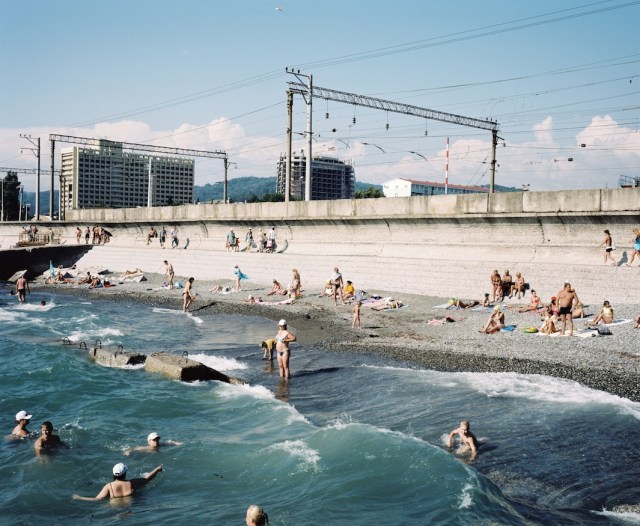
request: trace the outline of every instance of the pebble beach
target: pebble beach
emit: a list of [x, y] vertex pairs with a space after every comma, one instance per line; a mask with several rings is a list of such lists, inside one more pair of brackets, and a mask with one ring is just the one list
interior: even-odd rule
[[[406, 307], [379, 311], [362, 306], [362, 329], [351, 329], [352, 305], [335, 305], [331, 298], [317, 296], [319, 291], [307, 288], [302, 297], [287, 305], [253, 304], [248, 301], [249, 295], [276, 303], [279, 298], [267, 297], [268, 286], [251, 282], [243, 283], [243, 291], [224, 294], [209, 291], [214, 285], [231, 286], [228, 280], [194, 282], [197, 297], [190, 310], [200, 315], [222, 313], [264, 317], [275, 321], [284, 317], [297, 335], [300, 345], [317, 347], [333, 352], [347, 352], [383, 356], [412, 367], [454, 372], [509, 372], [546, 375], [576, 381], [586, 386], [640, 402], [640, 347], [637, 340], [640, 332], [632, 321], [611, 327], [612, 335], [589, 337], [547, 336], [522, 332], [525, 327], [540, 326], [540, 312], [517, 313], [517, 307], [527, 303], [528, 298], [504, 301], [506, 324], [516, 326], [514, 331], [488, 335], [479, 332], [490, 314], [467, 309], [455, 310], [442, 308], [449, 298], [406, 294], [398, 295], [391, 291], [367, 291], [371, 295], [400, 299]], [[34, 288], [96, 299], [100, 298], [181, 309], [182, 289], [162, 289], [163, 275], [145, 273], [146, 280], [139, 283], [118, 283], [117, 272], [109, 276], [115, 287], [91, 289], [86, 285], [62, 284], [46, 286], [41, 278], [32, 284]], [[631, 320], [640, 313], [640, 305], [617, 304], [612, 300], [616, 320]], [[598, 313], [600, 305], [586, 305], [586, 318], [574, 320], [576, 333], [587, 328], [589, 321]], [[454, 320], [440, 325], [430, 325], [427, 321], [446, 317]]]

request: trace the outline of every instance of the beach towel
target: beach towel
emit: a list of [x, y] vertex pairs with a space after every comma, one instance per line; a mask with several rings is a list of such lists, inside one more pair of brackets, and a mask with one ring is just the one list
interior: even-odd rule
[[502, 328], [501, 327], [501, 332], [511, 332], [515, 331], [516, 327], [516, 325], [508, 325]]

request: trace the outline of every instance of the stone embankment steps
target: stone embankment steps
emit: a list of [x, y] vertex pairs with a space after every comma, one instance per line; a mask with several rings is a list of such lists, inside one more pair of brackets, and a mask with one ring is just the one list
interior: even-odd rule
[[211, 281], [233, 283], [233, 265], [238, 264], [244, 273], [252, 278], [243, 287], [248, 294], [257, 286], [267, 287], [275, 277], [286, 287], [291, 277], [291, 268], [298, 268], [301, 272], [303, 286], [308, 293], [318, 293], [332, 272], [334, 266], [338, 266], [346, 279], [351, 279], [357, 288], [368, 292], [389, 291], [449, 297], [480, 299], [483, 292], [490, 292], [490, 275], [495, 267], [502, 275], [507, 268], [513, 276], [518, 270], [545, 301], [561, 289], [565, 279], [571, 281], [584, 303], [599, 304], [606, 298], [613, 303], [637, 303], [637, 286], [640, 268], [618, 267], [605, 267], [600, 261], [600, 251], [594, 251], [593, 264], [516, 263], [501, 261], [457, 261], [402, 257], [326, 254], [320, 249], [317, 254], [299, 254], [288, 250], [283, 254], [237, 253], [220, 250], [161, 249], [156, 245], [138, 247], [110, 246], [96, 246], [78, 261], [79, 268], [105, 268], [116, 273], [139, 268], [146, 272], [164, 273], [163, 259], [167, 259], [173, 264], [178, 280], [193, 276], [198, 281], [206, 281], [204, 286], [196, 282], [196, 289], [202, 292], [210, 288]]

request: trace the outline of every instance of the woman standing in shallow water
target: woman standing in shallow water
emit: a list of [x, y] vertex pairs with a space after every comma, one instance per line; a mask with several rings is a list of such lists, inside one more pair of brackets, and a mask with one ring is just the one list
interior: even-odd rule
[[289, 366], [290, 354], [289, 343], [297, 340], [296, 336], [292, 333], [288, 331], [286, 320], [282, 319], [279, 322], [279, 330], [275, 338], [276, 340], [276, 345], [277, 357], [279, 368], [279, 376], [288, 379], [290, 375]]

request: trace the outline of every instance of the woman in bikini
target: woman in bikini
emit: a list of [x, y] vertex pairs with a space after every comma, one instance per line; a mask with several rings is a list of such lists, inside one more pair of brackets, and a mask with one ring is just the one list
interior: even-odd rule
[[159, 465], [153, 470], [142, 478], [126, 480], [126, 476], [128, 469], [124, 463], [118, 463], [113, 468], [113, 481], [105, 485], [96, 497], [86, 497], [78, 495], [72, 495], [73, 500], [93, 501], [106, 499], [127, 497], [131, 495], [154, 478], [159, 472], [163, 470], [163, 465]]
[[289, 343], [297, 340], [296, 336], [287, 330], [287, 325], [286, 320], [282, 319], [279, 322], [279, 330], [275, 337], [276, 343], [277, 358], [279, 367], [279, 376], [288, 379], [290, 375], [289, 366], [290, 352]]

